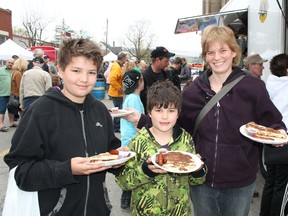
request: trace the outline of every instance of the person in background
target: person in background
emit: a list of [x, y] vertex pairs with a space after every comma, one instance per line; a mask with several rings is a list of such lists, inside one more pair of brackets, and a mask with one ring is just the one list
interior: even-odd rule
[[42, 67], [44, 63], [44, 62], [43, 58], [39, 57], [35, 57], [32, 61], [34, 66], [32, 69], [26, 71], [23, 75], [20, 84], [19, 99], [20, 105], [20, 109], [25, 110], [29, 107], [28, 106], [36, 100], [46, 92], [48, 88], [52, 87], [52, 80], [50, 74], [43, 70]]
[[[271, 100], [265, 86], [263, 81], [248, 75], [237, 66], [240, 60], [241, 50], [235, 39], [234, 33], [229, 27], [223, 26], [208, 26], [202, 33], [201, 41], [203, 58], [209, 66], [207, 70], [195, 79], [183, 92], [183, 99], [181, 112], [178, 121], [179, 126], [180, 126], [191, 134], [195, 133], [193, 138], [197, 152], [204, 158], [208, 169], [206, 179], [204, 184], [191, 187], [191, 198], [195, 216], [213, 216], [217, 215], [226, 216], [248, 216], [255, 185], [256, 175], [258, 171], [259, 157], [258, 145], [253, 141], [245, 137], [239, 132], [239, 128], [251, 121], [267, 127], [271, 127], [280, 131], [280, 133], [286, 134], [286, 127], [282, 120], [282, 116]], [[241, 80], [223, 97], [207, 113], [199, 124], [198, 128], [194, 133], [194, 124], [199, 114], [205, 105], [226, 85], [236, 79], [242, 75]], [[137, 127], [140, 128], [147, 123], [147, 116], [141, 116], [136, 111], [125, 117], [127, 120], [138, 123]]]
[[99, 46], [89, 39], [72, 39], [64, 42], [59, 51], [59, 76], [64, 80], [65, 84], [62, 90], [51, 88], [25, 111], [12, 139], [12, 145], [10, 151], [4, 158], [5, 163], [12, 169], [17, 166], [15, 173], [15, 180], [20, 188], [25, 191], [37, 191], [40, 210], [41, 215], [69, 216], [90, 215], [96, 215], [107, 216], [111, 214], [105, 203], [103, 184], [107, 171], [116, 174], [122, 170], [117, 169], [122, 165], [107, 166], [103, 163], [91, 164], [89, 157], [114, 149], [128, 150], [120, 147], [120, 140], [114, 135], [111, 115], [104, 104], [98, 100], [90, 93], [96, 82], [96, 76], [102, 64], [102, 52]]
[[[133, 108], [137, 110], [138, 112], [143, 113], [144, 113], [144, 108], [140, 98], [140, 93], [144, 88], [144, 83], [142, 75], [136, 69], [132, 69], [125, 72], [123, 76], [124, 97], [123, 109], [127, 107]], [[137, 132], [136, 128], [134, 124], [122, 118], [121, 118], [120, 122], [121, 138], [121, 146], [127, 146], [130, 141], [135, 135]], [[124, 209], [128, 208], [130, 205], [131, 196], [131, 192], [130, 190], [128, 191], [122, 191], [121, 200], [121, 208]]]
[[263, 59], [259, 54], [255, 54], [248, 56], [243, 59], [243, 63], [245, 68], [243, 70], [249, 73], [253, 76], [259, 79], [261, 78], [264, 68], [263, 63], [268, 61], [267, 59]]
[[[262, 74], [264, 69], [263, 63], [266, 62], [267, 62], [267, 60], [262, 58], [259, 54], [254, 54], [249, 56], [248, 56], [243, 59], [244, 68], [243, 71], [250, 75], [251, 75], [256, 78], [261, 79]], [[255, 198], [260, 196], [259, 191], [258, 193], [257, 184], [254, 192], [253, 195]], [[261, 156], [263, 144], [261, 143], [259, 143], [259, 152], [260, 156]], [[262, 157], [260, 157], [260, 163], [262, 163]]]
[[61, 87], [60, 89], [61, 85], [61, 80], [60, 76], [56, 75], [57, 74], [53, 74], [51, 75], [52, 81], [52, 88], [59, 89], [60, 91]]
[[[109, 64], [107, 68], [104, 73], [104, 75], [106, 83], [106, 89], [108, 92], [109, 88], [110, 82], [109, 76], [110, 78], [110, 73], [111, 67], [113, 63], [114, 62], [109, 62], [111, 63], [107, 63]], [[110, 100], [110, 97], [109, 98]]]
[[175, 54], [168, 51], [165, 47], [159, 46], [151, 52], [151, 56], [152, 62], [143, 72], [144, 85], [144, 89], [141, 93], [140, 95], [145, 111], [145, 113], [147, 113], [146, 109], [147, 91], [150, 86], [159, 80], [164, 80], [168, 79], [165, 69], [169, 64], [169, 61], [170, 57], [174, 56]]
[[139, 66], [140, 62], [141, 61], [137, 60], [136, 59], [135, 64], [136, 65], [135, 70], [138, 70], [136, 71], [140, 72], [140, 64]]
[[182, 59], [181, 57], [182, 63], [180, 75], [179, 78], [180, 76], [181, 83], [186, 83], [191, 77], [191, 70], [189, 64], [187, 62], [186, 58], [182, 57]]
[[44, 63], [48, 65], [50, 75], [54, 74], [57, 75], [58, 73], [57, 69], [53, 62], [50, 61], [50, 57], [48, 55], [44, 55], [43, 60], [44, 58]]
[[[276, 154], [277, 161], [266, 161], [267, 175], [265, 179], [265, 183], [262, 196], [261, 203], [260, 216], [284, 216], [288, 215], [288, 149], [288, 145], [281, 147], [277, 148], [273, 146], [269, 145], [264, 145], [264, 152], [265, 158], [271, 156], [268, 154]], [[287, 99], [288, 91], [288, 54], [283, 53], [273, 57], [270, 62], [270, 70], [272, 74], [267, 77], [266, 87], [271, 99], [275, 105], [282, 114], [284, 123], [288, 126], [288, 103]]]
[[[6, 61], [5, 65], [0, 68], [0, 114], [0, 131], [3, 132], [8, 132], [9, 130], [9, 128], [8, 127], [4, 125], [5, 115], [11, 92], [11, 78], [12, 68], [15, 60], [12, 58], [8, 58]], [[14, 122], [14, 115], [10, 113], [10, 115], [8, 112], [9, 122]]]
[[11, 59], [12, 57], [15, 61], [16, 60], [20, 57], [17, 55], [12, 55]]
[[124, 63], [124, 65], [122, 69], [122, 73], [124, 76], [125, 72], [127, 72], [128, 71], [136, 68], [136, 66], [135, 62], [128, 60]]
[[[38, 57], [43, 59], [44, 53], [44, 51], [42, 49], [38, 48], [36, 48], [33, 52], [33, 54], [34, 58]], [[44, 62], [42, 65], [42, 69], [47, 72], [50, 73], [50, 71], [48, 65]], [[34, 60], [30, 61], [28, 65], [27, 70], [32, 69], [34, 66], [33, 61]]]
[[[122, 77], [123, 73], [122, 72], [122, 68], [127, 60], [127, 53], [125, 52], [120, 52], [117, 57], [117, 61], [115, 61], [112, 65], [110, 70], [110, 74], [109, 78], [110, 82], [108, 93], [108, 96], [110, 96], [112, 100], [114, 106], [120, 108], [118, 109], [122, 109], [122, 107], [124, 92], [122, 86]], [[114, 118], [114, 132], [120, 132], [120, 118]]]
[[167, 69], [167, 71], [166, 71], [169, 78], [169, 81], [170, 79], [177, 88], [181, 91], [181, 82], [179, 77], [181, 68], [182, 62], [180, 57], [175, 57], [175, 58], [171, 60], [171, 64], [170, 65]]
[[146, 70], [148, 66], [146, 62], [143, 60], [142, 59], [138, 65], [140, 69], [141, 74], [144, 70]]
[[100, 75], [101, 73], [104, 77], [104, 74], [107, 69], [109, 65], [109, 63], [110, 62], [107, 61], [103, 62], [103, 64], [99, 73]]
[[181, 151], [195, 153], [195, 149], [192, 136], [176, 124], [177, 119], [179, 115], [181, 107], [181, 93], [177, 87], [170, 81], [156, 81], [148, 90], [147, 99], [147, 109], [152, 121], [152, 125], [148, 125], [142, 128], [130, 142], [128, 146], [130, 150], [136, 152], [136, 156], [128, 161], [120, 174], [116, 176], [116, 181], [121, 188], [125, 190], [132, 190], [131, 207], [133, 216], [169, 215], [178, 216], [191, 215], [191, 203], [189, 199], [189, 187], [193, 185], [198, 185], [203, 183], [205, 179], [206, 171], [203, 163], [197, 171], [187, 174], [181, 174], [169, 173], [157, 167], [151, 163], [151, 156], [157, 153], [159, 149], [164, 148], [171, 151]]
[[136, 64], [136, 68], [135, 69], [139, 72], [143, 72], [147, 67], [147, 65], [145, 61], [143, 60], [139, 61], [136, 61], [135, 64]]
[[[11, 95], [15, 97], [19, 100], [20, 85], [23, 74], [27, 69], [28, 61], [24, 59], [20, 58], [18, 58], [14, 63], [12, 67], [11, 86]], [[17, 115], [19, 111], [21, 111], [19, 106], [15, 107], [12, 106], [8, 107], [8, 109], [9, 113], [13, 114], [15, 120], [15, 115]], [[14, 122], [10, 122], [10, 127], [17, 127], [17, 126]]]
[[[20, 117], [18, 111], [14, 116], [14, 121], [17, 121], [19, 118]], [[11, 59], [12, 58], [15, 60], [19, 59], [20, 57], [17, 55], [12, 55]], [[30, 62], [27, 62], [27, 66], [28, 64]], [[20, 108], [19, 111], [21, 111]]]

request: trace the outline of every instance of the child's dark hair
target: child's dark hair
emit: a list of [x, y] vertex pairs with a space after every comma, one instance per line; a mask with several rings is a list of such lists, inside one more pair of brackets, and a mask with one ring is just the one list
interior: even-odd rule
[[102, 52], [100, 48], [97, 44], [92, 41], [88, 39], [73, 39], [64, 41], [60, 49], [58, 57], [58, 64], [64, 71], [66, 67], [69, 63], [70, 63], [72, 58], [81, 56], [85, 57], [90, 60], [92, 60], [95, 65], [97, 68], [97, 72], [99, 72], [101, 67], [102, 67], [103, 57]]
[[182, 97], [181, 92], [171, 81], [167, 80], [165, 81], [158, 81], [153, 84], [148, 90], [147, 95], [147, 112], [150, 113], [154, 107], [160, 108], [164, 107], [165, 109], [172, 105], [173, 107], [177, 109], [179, 113], [180, 113], [182, 102]]
[[287, 76], [288, 62], [288, 55], [285, 53], [284, 53], [274, 56], [270, 62], [270, 69], [272, 74], [278, 77]]

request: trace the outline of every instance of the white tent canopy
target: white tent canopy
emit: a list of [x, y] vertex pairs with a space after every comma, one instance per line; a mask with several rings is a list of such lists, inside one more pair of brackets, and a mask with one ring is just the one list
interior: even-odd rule
[[115, 54], [111, 52], [109, 53], [103, 57], [103, 61], [108, 61], [108, 62], [117, 60], [117, 55], [115, 55]]
[[35, 57], [33, 57], [33, 53], [23, 48], [14, 42], [10, 39], [8, 39], [8, 40], [1, 44], [0, 47], [0, 60], [6, 60], [14, 55], [16, 55], [27, 60], [31, 60]]

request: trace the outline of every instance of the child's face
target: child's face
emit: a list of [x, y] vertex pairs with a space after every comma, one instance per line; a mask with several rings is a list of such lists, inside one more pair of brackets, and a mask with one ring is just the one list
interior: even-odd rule
[[166, 109], [163, 108], [165, 107], [157, 108], [159, 107], [154, 107], [149, 115], [151, 119], [153, 126], [153, 128], [161, 132], [171, 132], [171, 131], [176, 123], [178, 116], [178, 111], [174, 106], [170, 106]]
[[87, 94], [89, 94], [92, 90], [96, 82], [97, 71], [97, 67], [93, 63], [93, 61], [81, 56], [78, 57], [73, 57], [70, 63], [69, 63], [64, 72], [60, 67], [59, 70], [59, 75], [63, 80], [64, 86], [62, 92], [64, 95], [72, 101], [76, 103], [83, 103]]

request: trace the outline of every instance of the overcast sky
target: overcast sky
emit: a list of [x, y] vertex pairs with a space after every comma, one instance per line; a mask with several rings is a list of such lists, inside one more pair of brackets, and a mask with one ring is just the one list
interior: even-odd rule
[[[135, 0], [106, 0], [94, 1], [82, 0], [78, 1], [56, 0], [48, 0], [44, 1], [38, 0], [0, 0], [0, 7], [12, 10], [12, 21], [13, 27], [21, 26], [21, 17], [24, 17], [27, 12], [31, 11], [38, 11], [50, 18], [55, 18], [55, 21], [48, 26], [51, 31], [64, 20], [66, 24], [76, 31], [82, 30], [87, 32], [96, 42], [105, 41], [105, 35], [107, 20], [108, 18], [108, 43], [111, 44], [115, 41], [116, 46], [121, 44], [118, 43], [119, 39], [124, 38], [126, 32], [130, 25], [134, 25], [136, 21], [143, 20], [151, 23], [150, 30], [156, 35], [156, 39], [153, 45], [157, 46], [161, 45], [174, 50], [189, 50], [199, 52], [200, 42], [199, 36], [194, 33], [188, 33], [175, 36], [174, 31], [178, 18], [190, 17], [202, 14], [202, 0], [181, 0], [177, 1], [157, 0], [145, 0], [141, 1]], [[52, 37], [50, 33], [50, 38]]]

